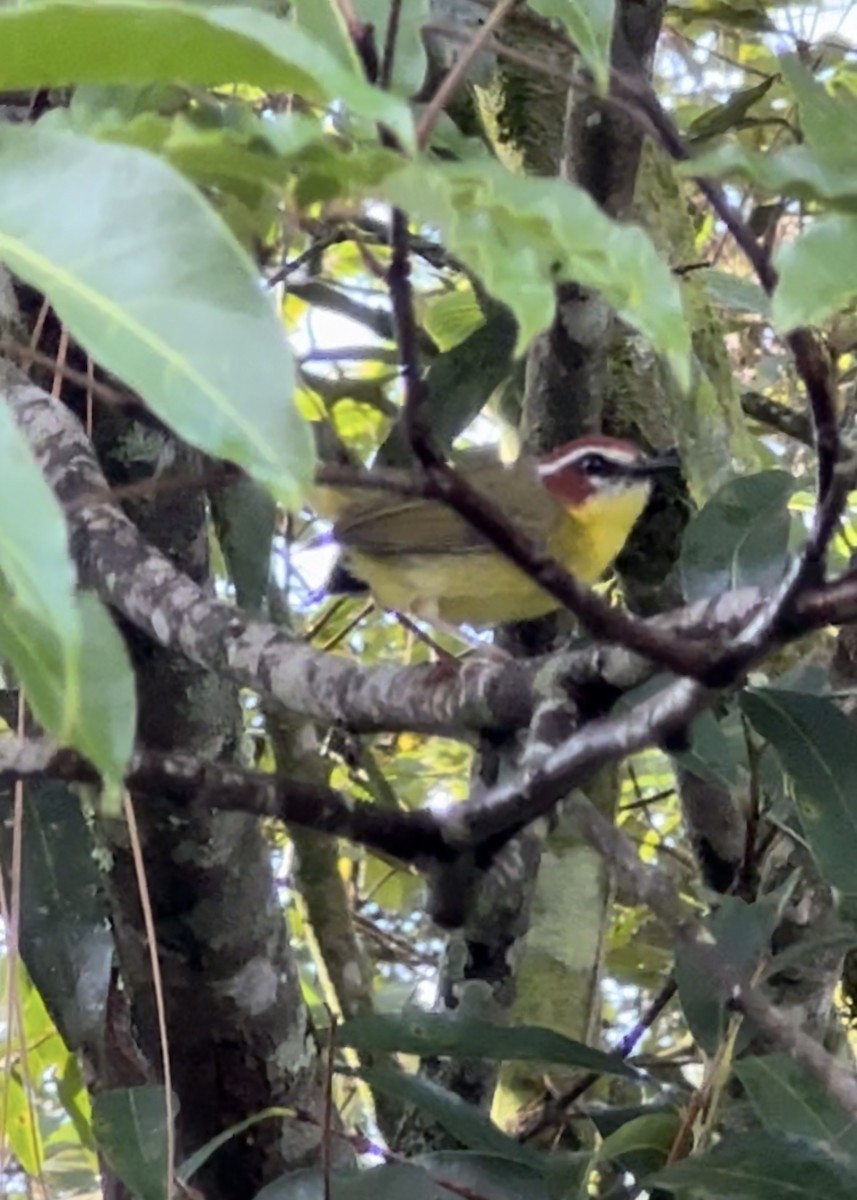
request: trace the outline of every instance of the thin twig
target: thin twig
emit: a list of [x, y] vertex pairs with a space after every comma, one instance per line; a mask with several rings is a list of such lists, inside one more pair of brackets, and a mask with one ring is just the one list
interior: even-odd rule
[[385, 91], [390, 89], [392, 82], [396, 44], [399, 29], [402, 0], [391, 0], [390, 9], [386, 29], [383, 53], [379, 75], [379, 86]]
[[799, 411], [756, 391], [742, 391], [740, 399], [743, 412], [753, 420], [806, 445], [810, 446], [814, 444], [812, 424], [804, 412]]
[[[812, 411], [815, 441], [818, 457], [818, 498], [821, 505], [832, 485], [834, 473], [839, 454], [839, 439], [835, 392], [833, 387], [829, 362], [818, 340], [807, 328], [797, 328], [784, 337], [792, 352], [796, 369], [806, 389]], [[656, 140], [676, 162], [691, 162], [691, 154], [673, 120], [663, 108], [651, 87], [615, 71], [611, 75], [613, 94], [643, 117]], [[756, 238], [749, 225], [730, 203], [723, 188], [712, 179], [697, 175], [695, 181], [712, 208], [731, 234], [737, 245], [752, 266], [765, 292], [772, 296], [779, 278], [767, 250]]]
[[60, 378], [87, 389], [94, 397], [112, 405], [121, 405], [126, 406], [137, 402], [131, 396], [90, 378], [89, 372], [81, 372], [47, 355], [8, 336], [0, 335], [0, 353], [14, 359], [25, 369], [34, 364], [47, 368]]
[[371, 614], [375, 606], [374, 601], [371, 599], [367, 601], [347, 624], [319, 648], [326, 652], [330, 652], [343, 642], [364, 619]]
[[[526, 1141], [533, 1139], [565, 1115], [567, 1110], [604, 1076], [598, 1072], [588, 1072], [567, 1091], [552, 1099], [538, 1119], [522, 1133], [519, 1140]], [[663, 985], [640, 1018], [622, 1039], [615, 1052], [619, 1058], [625, 1059], [630, 1056], [643, 1036], [654, 1024], [676, 993], [677, 986], [672, 975]]]
[[324, 1066], [323, 1085], [321, 1139], [320, 1145], [324, 1200], [332, 1200], [332, 1181], [331, 1176], [333, 1159], [332, 1150], [333, 1108], [333, 1081], [336, 1044], [337, 1018], [331, 1009], [325, 1005], [329, 1023], [327, 1032], [326, 1059]]
[[305, 250], [292, 259], [287, 261], [267, 278], [267, 286], [271, 288], [280, 283], [285, 281], [288, 277], [326, 249], [343, 242], [351, 240], [353, 235], [347, 229], [337, 229], [316, 240]]
[[157, 935], [134, 806], [129, 792], [126, 788], [122, 794], [123, 810], [128, 829], [129, 841], [149, 953], [161, 1052], [165, 1099], [167, 1170], [165, 1196], [172, 1197], [175, 1163], [175, 1115], [173, 1101], [171, 1062], [163, 982], [160, 966]]
[[445, 76], [433, 97], [426, 107], [418, 124], [416, 134], [417, 145], [422, 149], [426, 146], [437, 119], [462, 82], [473, 60], [483, 48], [493, 33], [517, 2], [517, 0], [500, 0], [485, 22], [465, 45], [453, 66]]

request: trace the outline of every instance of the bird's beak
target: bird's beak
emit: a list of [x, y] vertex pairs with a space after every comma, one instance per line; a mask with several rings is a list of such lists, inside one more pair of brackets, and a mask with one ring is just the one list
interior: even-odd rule
[[648, 456], [633, 466], [632, 472], [644, 477], [670, 471], [677, 472], [681, 465], [677, 449], [671, 449], [655, 456]]

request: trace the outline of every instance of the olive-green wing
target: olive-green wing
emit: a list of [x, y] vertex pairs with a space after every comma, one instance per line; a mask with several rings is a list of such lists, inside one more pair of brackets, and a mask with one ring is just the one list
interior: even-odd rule
[[[438, 501], [376, 493], [357, 501], [340, 514], [334, 525], [334, 536], [343, 547], [357, 549], [364, 553], [377, 556], [400, 554], [474, 553], [485, 549], [486, 541], [472, 526], [446, 505]], [[467, 472], [470, 483], [508, 511], [514, 510], [516, 527], [535, 539], [551, 529], [564, 513], [559, 503], [543, 489], [530, 463], [520, 463], [507, 467], [492, 462], [471, 465]]]

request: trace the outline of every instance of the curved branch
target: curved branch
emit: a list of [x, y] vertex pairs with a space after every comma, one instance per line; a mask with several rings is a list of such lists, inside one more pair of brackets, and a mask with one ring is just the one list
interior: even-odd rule
[[743, 391], [740, 396], [742, 409], [747, 416], [772, 429], [807, 445], [813, 446], [812, 424], [806, 414], [774, 400], [761, 393], [753, 391]]
[[[508, 732], [527, 725], [532, 715], [538, 660], [499, 664], [482, 660], [462, 663], [458, 670], [435, 666], [365, 666], [296, 641], [273, 624], [249, 618], [235, 608], [216, 599], [148, 545], [114, 501], [79, 421], [65, 406], [17, 372], [9, 372], [5, 395], [47, 478], [64, 505], [83, 582], [152, 639], [302, 715], [358, 731], [407, 730], [462, 737], [477, 732]], [[668, 640], [708, 657], [765, 608], [766, 597], [753, 588], [664, 614], [644, 624], [658, 645]], [[568, 654], [564, 675], [570, 687], [622, 691], [647, 679], [654, 669], [643, 657], [621, 646], [601, 645]], [[833, 582], [801, 593], [772, 646], [824, 625], [857, 621], [857, 574], [848, 574]]]
[[78, 419], [60, 403], [17, 372], [5, 395], [48, 480], [65, 508], [82, 581], [155, 642], [181, 651], [194, 662], [274, 700], [289, 711], [329, 723], [342, 724], [357, 731], [410, 730], [459, 736], [481, 729], [504, 731], [526, 725], [532, 705], [532, 667], [477, 661], [452, 672], [433, 666], [365, 666], [296, 641], [275, 625], [250, 618], [210, 594], [153, 549], [115, 503]]

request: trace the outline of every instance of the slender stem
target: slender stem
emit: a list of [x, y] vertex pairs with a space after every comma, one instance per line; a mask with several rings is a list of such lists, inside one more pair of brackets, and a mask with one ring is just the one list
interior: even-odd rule
[[396, 44], [400, 22], [402, 0], [392, 0], [386, 30], [382, 60], [379, 77], [380, 87], [384, 90], [390, 90], [392, 79]]
[[517, 2], [517, 0], [500, 0], [484, 24], [466, 44], [450, 70], [446, 75], [425, 110], [418, 124], [416, 136], [418, 147], [425, 148], [434, 126], [440, 114], [462, 82], [473, 60]]

